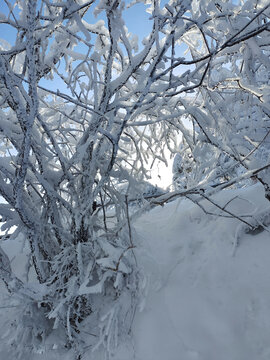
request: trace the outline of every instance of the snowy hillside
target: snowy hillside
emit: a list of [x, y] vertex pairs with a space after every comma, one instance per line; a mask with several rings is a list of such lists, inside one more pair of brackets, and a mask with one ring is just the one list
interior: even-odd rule
[[[234, 219], [208, 215], [190, 201], [181, 199], [159, 208], [154, 209], [137, 220], [135, 227], [138, 243], [136, 254], [139, 265], [144, 269], [147, 280], [145, 290], [147, 296], [135, 316], [133, 324], [133, 340], [128, 344], [121, 344], [118, 353], [114, 355], [114, 360], [242, 360], [268, 360], [270, 356], [270, 264], [269, 260], [270, 248], [270, 238], [267, 230], [256, 233], [245, 233], [245, 225]], [[244, 215], [255, 215], [268, 208], [268, 203], [264, 198], [263, 188], [258, 184], [249, 188], [225, 191], [214, 199], [223, 207], [227, 203], [226, 210]], [[47, 354], [32, 356], [36, 360], [66, 360], [74, 358], [72, 353], [65, 350], [49, 350], [54, 346], [51, 338]], [[105, 359], [104, 354], [87, 350], [82, 359]], [[1, 359], [14, 360], [3, 340], [2, 344]], [[5, 310], [1, 313], [1, 325], [8, 316], [10, 320], [14, 314], [13, 309]], [[12, 262], [17, 269], [23, 264], [23, 254], [18, 254]], [[212, 205], [202, 204], [210, 212], [223, 213]], [[1, 328], [2, 336], [5, 329]]]

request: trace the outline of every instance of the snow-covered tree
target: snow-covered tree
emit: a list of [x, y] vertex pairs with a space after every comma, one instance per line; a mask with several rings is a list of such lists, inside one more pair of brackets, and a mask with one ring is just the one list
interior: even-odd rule
[[[177, 154], [179, 147], [178, 134], [182, 133], [188, 151], [184, 154], [196, 162], [196, 175], [185, 191], [192, 185], [192, 192], [205, 191], [221, 177], [216, 170], [222, 168], [222, 179], [229, 184], [251, 176], [264, 183], [268, 198], [270, 182], [268, 173], [269, 159], [269, 49], [269, 1], [191, 0], [171, 0], [166, 3], [155, 0], [147, 0], [130, 2], [105, 0], [5, 0], [5, 10], [0, 15], [0, 24], [16, 35], [8, 41], [1, 40], [0, 61], [0, 139], [1, 143], [0, 193], [4, 200], [0, 207], [4, 231], [17, 227], [12, 236], [1, 238], [8, 242], [21, 235], [29, 245], [29, 269], [32, 277], [27, 273], [19, 279], [14, 274], [8, 257], [2, 249], [0, 273], [12, 299], [21, 303], [18, 316], [13, 325], [14, 346], [21, 350], [23, 341], [31, 348], [39, 350], [47, 337], [57, 328], [65, 346], [74, 348], [78, 360], [87, 349], [103, 346], [107, 354], [111, 354], [118, 341], [129, 335], [133, 318], [144, 286], [143, 275], [136, 261], [137, 247], [129, 211], [130, 201], [149, 177], [149, 169], [158, 161], [166, 162], [165, 151]], [[144, 3], [152, 28], [140, 44], [136, 35], [129, 32], [125, 24], [126, 11], [137, 11], [138, 3]], [[160, 202], [170, 200], [171, 194], [161, 196]], [[235, 169], [240, 167], [242, 172], [235, 177]]]
[[[250, 170], [254, 170], [256, 179], [264, 184], [267, 196], [269, 189], [269, 176], [267, 171], [257, 171], [254, 169], [269, 165], [269, 71], [269, 24], [267, 18], [269, 14], [269, 5], [266, 1], [256, 5], [248, 1], [244, 2], [240, 9], [236, 3], [230, 2], [200, 2], [200, 6], [192, 5], [193, 17], [200, 15], [200, 25], [197, 24], [197, 47], [196, 52], [189, 47], [192, 59], [201, 59], [196, 66], [197, 70], [201, 65], [204, 57], [208, 67], [204, 79], [193, 95], [180, 104], [187, 110], [186, 116], [189, 121], [191, 130], [184, 137], [183, 144], [179, 150], [174, 163], [174, 177], [177, 187], [193, 186], [200, 182], [217, 184], [247, 173]], [[194, 38], [185, 35], [186, 42], [189, 46]], [[213, 14], [212, 19], [208, 18], [209, 12]], [[186, 163], [193, 163], [192, 167]]]

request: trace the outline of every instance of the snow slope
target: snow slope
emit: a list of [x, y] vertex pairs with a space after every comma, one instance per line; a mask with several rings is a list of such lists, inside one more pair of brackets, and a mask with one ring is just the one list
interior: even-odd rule
[[[145, 309], [137, 315], [134, 326], [135, 346], [135, 359], [140, 360], [256, 360], [270, 360], [270, 239], [269, 232], [264, 231], [256, 235], [247, 234], [241, 231], [242, 226], [237, 220], [206, 215], [202, 210], [188, 200], [178, 200], [161, 209], [156, 209], [139, 220], [136, 228], [142, 243], [146, 243], [154, 265], [149, 267], [150, 289]], [[238, 214], [255, 214], [269, 206], [263, 195], [263, 190], [258, 184], [248, 189], [225, 191], [214, 199], [222, 206], [235, 197], [225, 209]], [[218, 213], [223, 213], [212, 205], [207, 210]], [[237, 234], [240, 234], [237, 248], [235, 243]], [[145, 258], [142, 263], [150, 262]]]
[[[144, 303], [136, 314], [133, 325], [133, 344], [123, 344], [113, 359], [116, 360], [270, 360], [270, 239], [269, 232], [265, 230], [257, 234], [249, 234], [244, 231], [245, 225], [234, 219], [208, 215], [186, 198], [169, 203], [163, 207], [156, 208], [138, 219], [135, 225], [135, 230], [139, 244], [136, 255], [139, 265], [143, 267], [147, 278], [147, 295]], [[259, 184], [245, 189], [228, 190], [216, 196], [215, 201], [227, 210], [238, 214], [255, 216], [270, 205], [264, 198], [263, 188]], [[37, 355], [32, 358], [38, 360], [71, 359], [72, 355], [55, 351], [44, 355]], [[225, 215], [222, 211], [205, 201], [201, 204], [210, 212]], [[105, 360], [103, 354], [85, 354], [82, 360]], [[5, 352], [5, 360], [11, 360]], [[250, 221], [250, 217], [245, 217], [245, 221]]]

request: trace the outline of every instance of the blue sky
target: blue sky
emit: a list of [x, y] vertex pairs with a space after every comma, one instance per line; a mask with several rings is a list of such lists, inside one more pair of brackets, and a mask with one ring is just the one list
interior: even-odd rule
[[[124, 19], [129, 31], [137, 35], [140, 41], [144, 38], [146, 34], [150, 32], [152, 24], [150, 17], [151, 15], [145, 11], [147, 7], [142, 3], [138, 3], [133, 6], [129, 8], [124, 11]], [[0, 38], [4, 39], [10, 43], [10, 44], [14, 44], [15, 39], [16, 35], [16, 31], [10, 26], [5, 24], [1, 24]], [[91, 7], [85, 16], [85, 18], [88, 22], [89, 20], [93, 23], [99, 19], [105, 19], [104, 14], [100, 14], [97, 18], [94, 18], [93, 13], [93, 8]], [[8, 13], [8, 8], [4, 0], [0, 0], [0, 13], [7, 15]], [[19, 10], [15, 7], [13, 12], [17, 15]], [[166, 3], [163, 0], [162, 3]]]
[[[123, 16], [127, 27], [130, 32], [138, 36], [139, 43], [139, 47], [144, 37], [150, 33], [152, 26], [152, 20], [150, 20], [151, 14], [146, 12], [147, 6], [142, 2], [134, 5], [127, 9], [123, 12]], [[5, 39], [12, 47], [15, 43], [16, 39], [16, 30], [12, 27], [6, 24], [0, 24], [0, 39]], [[65, 86], [59, 78], [56, 83], [56, 78], [54, 78], [53, 82], [50, 80], [42, 80], [40, 84], [51, 89], [56, 90], [57, 87], [61, 91], [68, 92]], [[105, 13], [103, 12], [96, 17], [94, 17], [93, 12], [93, 7], [91, 6], [84, 18], [87, 22], [91, 23], [95, 23], [100, 19], [104, 20], [106, 25]], [[4, 0], [0, 0], [0, 12], [7, 16], [9, 12], [8, 8]], [[13, 9], [15, 16], [19, 13], [17, 6]], [[83, 47], [79, 45], [75, 51], [83, 51]], [[94, 37], [95, 36], [91, 35], [93, 43], [94, 41]], [[131, 1], [129, 0], [125, 3], [131, 3]], [[161, 4], [166, 2], [163, 0], [162, 0]], [[64, 69], [64, 64], [60, 66]], [[83, 33], [81, 37], [84, 37]], [[14, 0], [10, 2], [14, 2]], [[0, 15], [1, 20], [1, 14]]]
[[[153, 22], [150, 15], [146, 10], [149, 6], [145, 5], [143, 1], [139, 2], [128, 8], [123, 12], [123, 17], [127, 27], [130, 32], [137, 35], [138, 39], [138, 43], [139, 49], [143, 39], [149, 34], [152, 28]], [[0, 24], [0, 39], [6, 40], [12, 47], [15, 43], [16, 39], [16, 30], [12, 27], [8, 25], [4, 24]], [[104, 12], [100, 13], [96, 18], [93, 14], [94, 7], [92, 5], [85, 15], [84, 18], [86, 21], [93, 24], [102, 19], [106, 25], [106, 20]], [[8, 8], [4, 0], [0, 0], [0, 20], [1, 18], [1, 12], [7, 16], [8, 12], [9, 14]], [[48, 80], [42, 80], [42, 85], [50, 87], [52, 90], [52, 81]], [[62, 80], [58, 79], [59, 90], [63, 91], [64, 89], [63, 85], [61, 85]], [[84, 49], [82, 45], [79, 45], [75, 51], [84, 52]], [[13, 10], [16, 17], [19, 12], [18, 7], [16, 7]], [[95, 35], [91, 34], [91, 40], [94, 44], [95, 40]], [[161, 0], [161, 9], [167, 1]], [[53, 88], [55, 91], [56, 82], [55, 84], [56, 79], [54, 79], [53, 84]], [[185, 50], [185, 47], [181, 45], [180, 50], [181, 52]], [[127, 0], [126, 3], [129, 4], [133, 1]], [[64, 69], [64, 63], [60, 68]], [[84, 39], [84, 34], [81, 34]], [[15, 2], [15, 0], [9, 2]], [[183, 71], [187, 71], [184, 68]], [[11, 14], [11, 19], [13, 19]]]

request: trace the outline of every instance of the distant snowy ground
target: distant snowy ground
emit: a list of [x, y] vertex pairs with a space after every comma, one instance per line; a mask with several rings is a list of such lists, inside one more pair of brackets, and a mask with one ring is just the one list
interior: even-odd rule
[[[133, 325], [133, 344], [123, 344], [113, 359], [118, 360], [270, 360], [270, 233], [266, 230], [256, 235], [242, 232], [243, 225], [238, 220], [207, 215], [197, 206], [188, 200], [181, 199], [143, 215], [136, 223], [135, 229], [140, 244], [136, 259], [145, 270], [148, 281], [147, 295], [143, 310], [137, 312]], [[228, 190], [216, 196], [215, 200], [222, 207], [232, 199], [226, 207], [228, 211], [243, 215], [257, 214], [269, 207], [269, 203], [264, 199], [263, 190], [258, 184], [246, 189]], [[44, 355], [37, 355], [32, 358], [38, 360], [72, 359], [69, 355], [55, 351]], [[91, 356], [88, 352], [82, 360], [105, 360], [102, 355], [95, 353]], [[223, 212], [209, 204], [207, 209], [218, 214]], [[7, 350], [3, 348], [4, 360], [10, 360]], [[238, 236], [238, 247], [234, 246]]]

